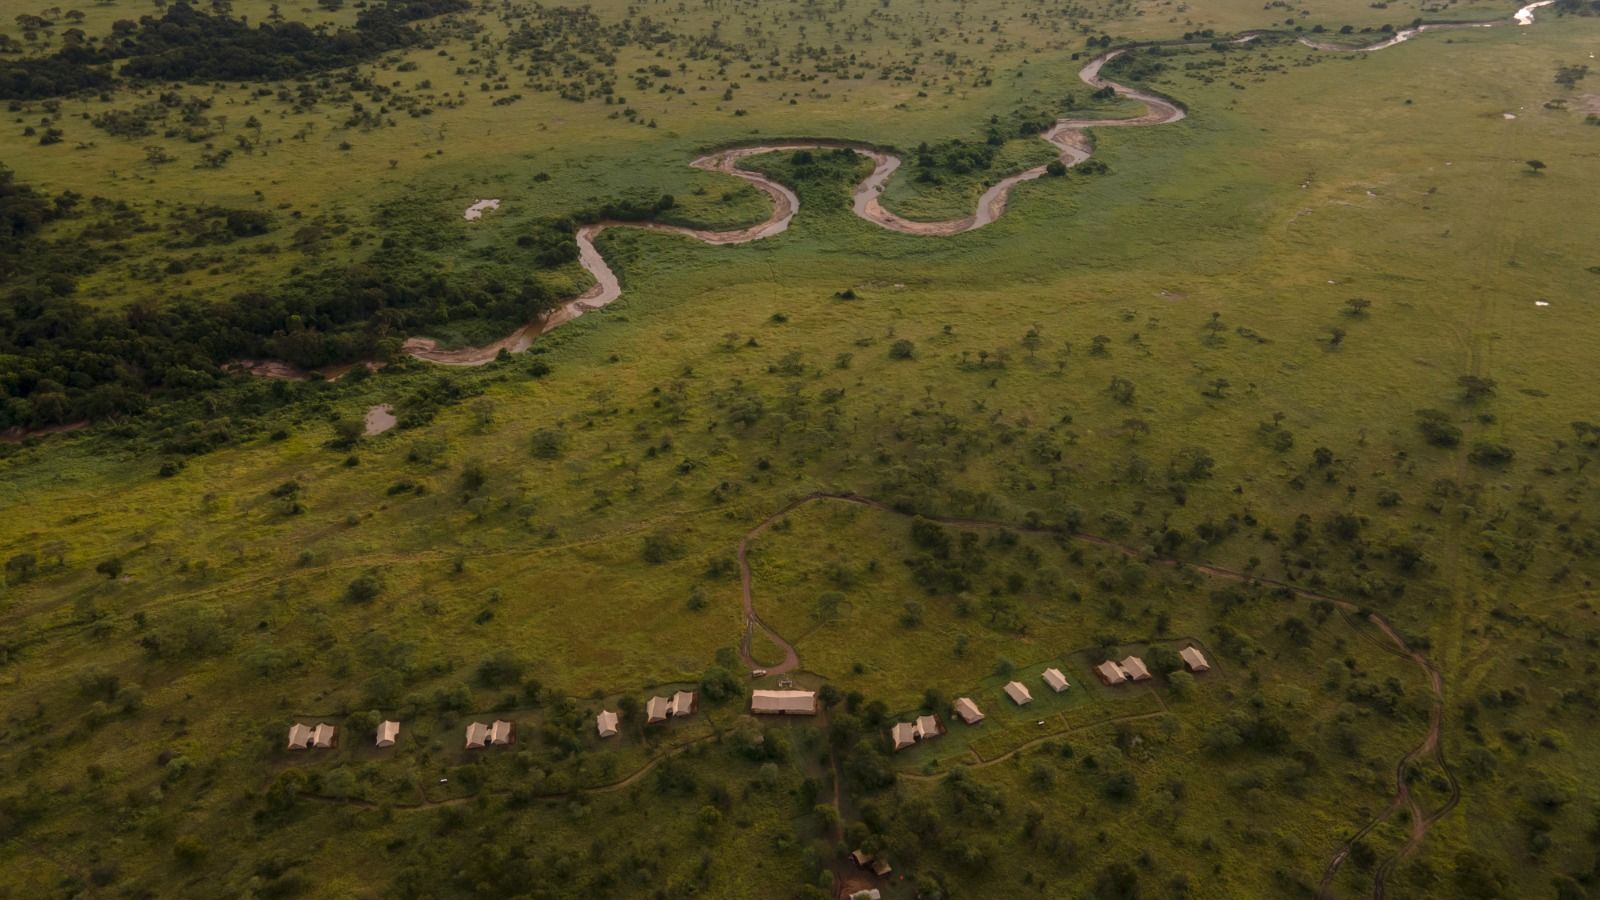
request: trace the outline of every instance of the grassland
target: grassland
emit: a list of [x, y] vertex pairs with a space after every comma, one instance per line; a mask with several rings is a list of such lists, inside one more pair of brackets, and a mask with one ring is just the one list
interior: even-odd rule
[[[1391, 816], [1357, 845], [1328, 887], [1335, 896], [1365, 896], [1391, 859], [1390, 897], [1572, 897], [1595, 892], [1596, 558], [1593, 421], [1599, 195], [1587, 85], [1554, 82], [1600, 39], [1596, 18], [1559, 17], [1532, 26], [1433, 33], [1374, 55], [1323, 54], [1286, 40], [1138, 55], [1118, 74], [1183, 101], [1182, 123], [1094, 135], [1110, 173], [1030, 182], [991, 227], [945, 240], [890, 234], [851, 215], [846, 194], [861, 172], [841, 164], [800, 179], [784, 154], [754, 164], [795, 184], [803, 208], [786, 234], [722, 249], [660, 234], [608, 231], [601, 246], [625, 282], [622, 300], [542, 337], [532, 353], [468, 371], [405, 362], [340, 382], [227, 385], [258, 411], [217, 422], [204, 397], [179, 408], [228, 434], [205, 454], [173, 451], [182, 424], [115, 421], [18, 447], [0, 460], [0, 555], [14, 560], [1, 599], [0, 892], [14, 896], [825, 896], [856, 875], [842, 854], [864, 845], [895, 862], [887, 896], [1143, 896], [1312, 896], [1343, 842], [1392, 803], [1397, 764], [1428, 728], [1428, 683], [1360, 617], [1203, 574], [1199, 561], [1293, 583], [1379, 611], [1443, 674], [1445, 772], [1425, 758], [1402, 773], [1422, 811], [1447, 809], [1454, 774], [1462, 794], [1408, 855], [1408, 813]], [[1092, 100], [1075, 76], [1089, 29], [1120, 41], [1303, 23], [1307, 28], [1510, 14], [1506, 7], [1318, 4], [1306, 14], [1245, 3], [1088, 5], [1063, 9], [897, 2], [822, 8], [743, 4], [638, 11], [670, 23], [676, 43], [616, 48], [620, 107], [486, 81], [514, 66], [498, 6], [455, 18], [436, 44], [361, 69], [437, 107], [393, 127], [345, 128], [353, 103], [332, 86], [304, 113], [249, 84], [181, 85], [227, 115], [212, 143], [262, 136], [216, 171], [193, 168], [205, 141], [112, 138], [80, 117], [145, 102], [157, 88], [23, 107], [0, 139], [0, 157], [28, 183], [121, 201], [161, 224], [182, 204], [271, 209], [276, 230], [203, 251], [216, 257], [169, 274], [171, 232], [138, 232], [77, 287], [97, 307], [270, 288], [296, 269], [361, 262], [397, 220], [441, 238], [417, 263], [447, 272], [499, 267], [530, 228], [605, 200], [673, 194], [678, 220], [725, 227], [761, 218], [765, 202], [747, 187], [684, 165], [699, 150], [761, 136], [831, 136], [899, 146], [985, 140], [990, 118], [1024, 110], [1134, 112]], [[957, 582], [897, 513], [826, 502], [798, 507], [752, 546], [756, 608], [801, 654], [799, 682], [843, 695], [818, 721], [755, 722], [735, 694], [660, 732], [630, 722], [613, 742], [593, 737], [593, 710], [742, 672], [734, 653], [744, 626], [734, 549], [750, 527], [790, 501], [817, 490], [855, 492], [910, 511], [1014, 523], [1015, 530], [949, 527]], [[1045, 145], [1016, 137], [1001, 145], [992, 172], [893, 182], [884, 203], [904, 215], [943, 217]], [[1193, 640], [1217, 663], [1203, 678], [1106, 689], [1089, 675], [1100, 654]], [[399, 752], [379, 753], [355, 729], [325, 755], [281, 750], [290, 720], [346, 722], [374, 710], [406, 722]], [[463, 723], [494, 715], [518, 722], [519, 744], [474, 757], [459, 749]], [[928, 707], [946, 719], [945, 736], [889, 757], [884, 728]], [[338, 428], [378, 402], [395, 405], [402, 428], [347, 443]], [[1088, 532], [1185, 565], [1175, 569], [1024, 525]], [[803, 41], [848, 67], [802, 80], [788, 50]], [[1457, 447], [1433, 446], [1418, 425], [1428, 408], [1459, 430]], [[713, 24], [750, 59], [691, 54]], [[125, 3], [83, 10], [90, 34], [138, 12]], [[970, 730], [941, 707], [974, 695], [990, 719]], [[1007, 671], [1038, 688], [1020, 711], [997, 693]], [[50, 147], [19, 132], [48, 114], [66, 134]], [[462, 319], [430, 334], [471, 342], [489, 326]], [[1047, 698], [1036, 672], [1054, 663], [1074, 685]], [[555, 288], [583, 283], [570, 264], [539, 272]], [[482, 196], [503, 208], [469, 224], [460, 211]], [[787, 79], [753, 66], [777, 48]], [[321, 223], [323, 236], [293, 245], [300, 222]], [[67, 218], [47, 233], [73, 239], [86, 221]], [[350, 9], [294, 15], [348, 25]], [[262, 20], [267, 4], [235, 0], [234, 11]], [[635, 89], [637, 68], [671, 70]], [[1461, 375], [1496, 383], [1469, 397]], [[148, 165], [149, 142], [178, 158]]]

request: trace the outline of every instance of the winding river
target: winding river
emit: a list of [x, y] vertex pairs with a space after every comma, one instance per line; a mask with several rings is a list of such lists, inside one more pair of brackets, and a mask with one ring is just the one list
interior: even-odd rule
[[[718, 231], [646, 222], [605, 221], [581, 227], [576, 234], [581, 266], [595, 278], [595, 284], [582, 294], [505, 337], [486, 345], [446, 350], [424, 336], [409, 339], [402, 348], [413, 357], [435, 363], [461, 366], [480, 365], [495, 359], [502, 349], [512, 353], [525, 351], [538, 336], [589, 311], [606, 306], [621, 295], [620, 283], [593, 242], [609, 228], [631, 228], [682, 235], [713, 245], [740, 244], [760, 240], [786, 231], [799, 207], [798, 196], [788, 187], [740, 165], [750, 157], [778, 151], [849, 149], [873, 161], [874, 170], [853, 189], [853, 210], [858, 216], [891, 231], [920, 236], [951, 236], [986, 226], [1004, 213], [1014, 186], [1044, 176], [1048, 165], [1041, 165], [1004, 178], [983, 192], [972, 215], [944, 221], [913, 221], [885, 210], [879, 199], [888, 180], [901, 165], [900, 157], [865, 143], [829, 140], [800, 140], [724, 149], [695, 159], [689, 165], [702, 170], [727, 174], [747, 181], [769, 197], [773, 213], [763, 222], [746, 228]], [[1096, 89], [1109, 88], [1119, 96], [1144, 103], [1148, 111], [1136, 117], [1120, 119], [1060, 119], [1040, 136], [1059, 150], [1059, 161], [1071, 167], [1091, 157], [1092, 148], [1085, 130], [1091, 127], [1124, 127], [1168, 124], [1185, 118], [1184, 107], [1169, 99], [1112, 82], [1099, 75], [1104, 64], [1126, 52], [1126, 47], [1098, 55], [1079, 71], [1080, 80]], [[1241, 38], [1236, 42], [1252, 40], [1254, 35]]]
[[1519, 8], [1509, 20], [1446, 22], [1424, 24], [1394, 32], [1392, 36], [1371, 45], [1355, 47], [1335, 43], [1315, 41], [1301, 36], [1299, 42], [1311, 48], [1325, 51], [1366, 52], [1381, 50], [1404, 42], [1426, 31], [1468, 28], [1484, 28], [1513, 23], [1522, 26], [1530, 25], [1534, 22], [1535, 10], [1553, 4], [1556, 0], [1541, 0]]
[[[883, 228], [905, 234], [936, 237], [961, 234], [989, 225], [1005, 212], [1014, 186], [1043, 176], [1048, 168], [1042, 165], [1008, 176], [984, 191], [971, 215], [944, 221], [913, 221], [888, 212], [879, 201], [886, 183], [901, 164], [900, 157], [867, 143], [832, 140], [798, 140], [724, 149], [693, 160], [690, 165], [701, 170], [726, 174], [745, 180], [767, 195], [773, 206], [768, 219], [747, 228], [719, 231], [647, 222], [602, 221], [580, 227], [576, 234], [580, 264], [596, 281], [588, 290], [502, 338], [481, 346], [443, 349], [431, 338], [413, 337], [404, 342], [403, 351], [418, 359], [443, 365], [474, 366], [493, 361], [502, 351], [517, 353], [527, 350], [538, 336], [583, 314], [606, 306], [622, 295], [619, 280], [595, 245], [595, 239], [609, 228], [627, 228], [681, 235], [712, 245], [751, 243], [786, 231], [800, 205], [792, 189], [740, 165], [750, 157], [773, 152], [807, 149], [849, 149], [874, 161], [874, 170], [853, 189], [853, 210], [858, 216]], [[1093, 57], [1079, 72], [1079, 78], [1091, 88], [1109, 88], [1118, 96], [1143, 103], [1147, 109], [1141, 116], [1119, 119], [1060, 119], [1040, 136], [1058, 150], [1060, 162], [1070, 167], [1089, 159], [1093, 150], [1086, 131], [1091, 128], [1148, 126], [1173, 123], [1185, 118], [1185, 108], [1171, 99], [1113, 82], [1099, 74], [1105, 65], [1131, 48], [1118, 48]], [[1371, 52], [1397, 45], [1426, 30], [1532, 24], [1535, 10], [1555, 2], [1542, 0], [1520, 8], [1511, 18], [1482, 22], [1436, 23], [1404, 29], [1370, 46], [1352, 47], [1298, 38], [1302, 44], [1322, 51]], [[270, 377], [296, 377], [257, 367], [256, 372]], [[1254, 32], [1233, 39], [1241, 44], [1261, 36]]]

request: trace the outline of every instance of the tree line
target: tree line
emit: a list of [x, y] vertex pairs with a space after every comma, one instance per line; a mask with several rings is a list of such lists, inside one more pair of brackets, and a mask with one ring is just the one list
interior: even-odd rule
[[380, 54], [420, 44], [425, 37], [408, 23], [471, 8], [467, 0], [386, 0], [360, 12], [355, 26], [327, 33], [298, 22], [267, 22], [252, 27], [240, 18], [203, 12], [184, 2], [173, 4], [162, 16], [116, 21], [111, 34], [96, 42], [76, 34], [51, 56], [0, 62], [0, 99], [27, 100], [60, 96], [86, 90], [105, 90], [115, 85], [114, 62], [125, 61], [119, 74], [124, 78], [160, 80], [277, 80], [357, 64]]

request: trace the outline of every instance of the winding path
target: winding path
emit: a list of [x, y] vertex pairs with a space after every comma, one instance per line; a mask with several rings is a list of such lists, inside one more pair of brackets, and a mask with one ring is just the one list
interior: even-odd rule
[[[1418, 849], [1430, 828], [1455, 807], [1460, 797], [1459, 783], [1443, 752], [1441, 738], [1444, 710], [1443, 682], [1439, 671], [1380, 614], [1366, 610], [1363, 618], [1379, 632], [1373, 635], [1352, 619], [1351, 624], [1361, 638], [1411, 662], [1425, 673], [1431, 697], [1429, 724], [1421, 741], [1401, 757], [1395, 768], [1396, 793], [1393, 801], [1340, 845], [1326, 868], [1319, 887], [1319, 897], [1329, 897], [1332, 882], [1356, 843], [1403, 807], [1411, 811], [1410, 835], [1404, 845], [1375, 868], [1373, 898], [1384, 899], [1387, 878], [1398, 864]], [[974, 528], [1004, 528], [1019, 532], [1066, 537], [1112, 550], [1142, 562], [1177, 569], [1186, 568], [1210, 577], [1283, 590], [1299, 600], [1331, 603], [1344, 617], [1363, 616], [1362, 608], [1352, 601], [1241, 571], [1153, 555], [1145, 549], [1124, 544], [1102, 536], [1047, 526], [1024, 526], [1002, 521], [975, 518], [922, 515], [925, 520], [955, 527]], [[761, 521], [741, 539], [738, 549], [745, 627], [740, 649], [745, 663], [756, 668], [749, 646], [758, 627], [785, 650], [783, 664], [768, 668], [769, 673], [788, 672], [800, 666], [795, 647], [761, 619], [754, 609], [753, 580], [748, 560], [749, 544], [781, 517], [802, 506], [821, 501], [849, 503], [901, 516], [914, 516], [881, 501], [848, 492], [812, 492], [790, 502]], [[1437, 810], [1425, 814], [1411, 792], [1406, 775], [1414, 762], [1425, 757], [1439, 766], [1448, 783], [1449, 797]]]

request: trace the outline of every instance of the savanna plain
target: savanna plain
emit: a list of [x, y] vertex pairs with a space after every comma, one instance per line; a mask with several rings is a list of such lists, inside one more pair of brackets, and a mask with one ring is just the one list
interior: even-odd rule
[[[0, 897], [1285, 898], [1600, 898], [1600, 488], [1586, 469], [1600, 454], [1600, 4], [1320, 0], [670, 0], [559, 5], [520, 0], [90, 0], [75, 9], [8, 0], [0, 44]], [[753, 691], [810, 691], [812, 715], [755, 715]], [[509, 722], [509, 744], [466, 748], [470, 724]], [[290, 749], [293, 725], [331, 725], [331, 746]], [[655, 722], [650, 700], [691, 691], [693, 710]], [[1101, 665], [1133, 656], [1150, 677], [1104, 680]], [[921, 721], [934, 732], [897, 742], [895, 726]]]

